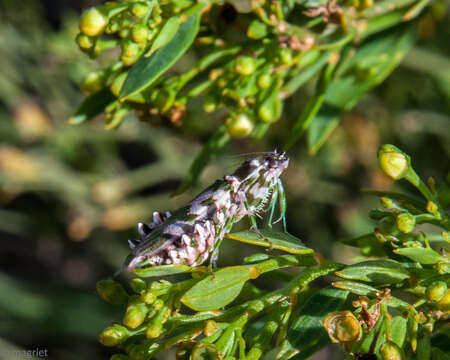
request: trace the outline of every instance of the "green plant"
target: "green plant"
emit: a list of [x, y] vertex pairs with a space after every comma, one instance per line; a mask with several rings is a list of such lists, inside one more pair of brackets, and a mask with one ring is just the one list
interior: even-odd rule
[[[273, 230], [264, 233], [274, 248], [286, 251], [291, 254], [275, 256], [269, 253], [257, 253], [247, 257], [242, 265], [219, 268], [211, 274], [203, 268], [192, 268], [190, 278], [172, 283], [164, 279], [147, 283], [138, 277], [129, 282], [133, 292], [130, 296], [119, 283], [111, 280], [100, 281], [97, 285], [98, 294], [109, 303], [126, 307], [123, 322], [104, 329], [99, 341], [106, 346], [116, 347], [128, 355], [114, 355], [113, 358], [133, 359], [149, 359], [173, 346], [177, 346], [177, 358], [258, 359], [271, 350], [275, 351], [277, 359], [305, 359], [332, 341], [341, 344], [352, 359], [378, 359], [445, 359], [449, 332], [448, 322], [450, 311], [450, 259], [443, 248], [449, 241], [450, 221], [447, 213], [449, 186], [448, 180], [437, 188], [432, 178], [425, 184], [412, 167], [410, 157], [394, 146], [384, 144], [377, 155], [381, 169], [394, 180], [406, 179], [423, 195], [422, 199], [400, 193], [376, 191], [371, 193], [380, 197], [382, 208], [373, 210], [369, 216], [378, 222], [373, 232], [343, 242], [348, 245], [359, 248], [363, 260], [349, 265], [327, 261], [319, 254], [301, 245], [299, 239]], [[266, 242], [250, 231], [227, 235], [228, 239], [268, 246]], [[260, 278], [283, 282], [283, 287], [267, 293], [251, 281]], [[443, 232], [439, 233], [415, 229], [422, 224], [430, 224]], [[310, 285], [314, 280], [324, 277], [321, 288]], [[140, 269], [134, 272], [143, 276], [148, 275]], [[288, 267], [295, 270], [284, 271]]]
[[[283, 148], [287, 149], [306, 133], [310, 152], [315, 153], [337, 126], [343, 113], [353, 108], [366, 93], [385, 79], [407, 54], [415, 41], [418, 16], [428, 11], [430, 1], [398, 0], [380, 1], [375, 4], [371, 1], [275, 1], [253, 0], [248, 3], [235, 1], [234, 6], [216, 1], [147, 1], [112, 2], [86, 10], [81, 17], [77, 42], [81, 50], [95, 58], [110, 48], [121, 47], [120, 58], [104, 69], [88, 74], [81, 87], [88, 96], [69, 121], [73, 124], [78, 124], [105, 112], [106, 128], [118, 127], [128, 112], [134, 109], [141, 120], [156, 124], [162, 123], [175, 127], [179, 126], [198, 98], [203, 98], [203, 111], [218, 113], [221, 122], [194, 162], [178, 192], [183, 192], [195, 183], [205, 165], [233, 138], [241, 139], [249, 136], [253, 140], [260, 139], [282, 116], [284, 104], [289, 97], [306, 98], [304, 85], [313, 78], [317, 78], [315, 89], [296, 120], [291, 124], [283, 142]], [[196, 58], [188, 69], [179, 69], [174, 63], [188, 51]], [[437, 18], [439, 11], [429, 11]]]

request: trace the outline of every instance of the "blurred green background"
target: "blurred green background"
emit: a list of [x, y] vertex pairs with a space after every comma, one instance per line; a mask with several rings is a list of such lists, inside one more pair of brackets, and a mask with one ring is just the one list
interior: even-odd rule
[[[95, 293], [95, 281], [111, 276], [120, 266], [128, 251], [127, 239], [137, 237], [136, 222], [149, 220], [154, 209], [163, 211], [177, 208], [213, 180], [230, 172], [244, 160], [236, 154], [275, 149], [287, 132], [288, 126], [314, 90], [313, 83], [305, 87], [304, 96], [288, 99], [282, 119], [264, 140], [257, 142], [235, 141], [226, 147], [226, 153], [207, 167], [197, 188], [179, 197], [171, 197], [203, 143], [218, 125], [218, 119], [201, 113], [201, 102], [181, 128], [152, 127], [130, 116], [117, 131], [105, 131], [101, 119], [78, 127], [67, 125], [66, 120], [74, 111], [83, 98], [78, 86], [84, 76], [108, 59], [90, 60], [80, 52], [73, 40], [77, 30], [77, 20], [81, 9], [99, 3], [91, 1], [31, 1], [0, 0], [0, 324], [0, 359], [20, 358], [11, 356], [13, 349], [47, 349], [51, 360], [89, 358], [108, 359], [112, 352], [98, 344], [97, 337], [101, 330], [121, 316], [120, 312], [100, 300]], [[288, 202], [288, 230], [326, 257], [350, 263], [356, 254], [355, 250], [339, 244], [339, 239], [371, 231], [373, 227], [367, 216], [368, 210], [379, 205], [376, 199], [360, 191], [367, 188], [388, 189], [393, 184], [377, 170], [376, 151], [381, 143], [393, 143], [412, 156], [414, 166], [423, 177], [433, 176], [438, 181], [449, 175], [450, 153], [450, 59], [448, 13], [437, 23], [430, 12], [422, 18], [419, 28], [419, 42], [397, 70], [350, 113], [315, 157], [311, 157], [302, 141], [290, 150], [291, 164], [284, 176]], [[236, 253], [243, 257], [260, 249], [228, 241], [223, 247], [219, 264], [237, 263]], [[315, 359], [338, 358], [334, 348], [328, 348], [316, 355]], [[193, 54], [188, 54], [176, 66], [177, 70], [191, 66]]]

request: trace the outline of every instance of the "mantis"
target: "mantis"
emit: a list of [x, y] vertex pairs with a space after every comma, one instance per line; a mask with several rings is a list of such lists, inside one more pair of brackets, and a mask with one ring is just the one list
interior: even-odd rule
[[259, 234], [255, 218], [265, 211], [270, 210], [269, 227], [274, 223], [273, 218], [276, 205], [279, 204], [281, 216], [276, 222], [282, 220], [285, 231], [286, 227], [285, 215], [286, 211], [285, 193], [280, 177], [289, 164], [289, 160], [284, 153], [280, 153], [275, 150], [245, 161], [235, 172], [217, 181], [184, 206], [171, 213], [167, 212], [163, 214], [159, 212], [153, 212], [153, 222], [147, 225], [141, 222], [137, 225], [141, 240], [129, 240], [131, 253], [126, 259], [124, 267], [129, 271], [164, 265], [185, 265], [189, 267], [194, 267], [202, 264], [209, 258], [211, 264], [215, 262], [218, 256], [218, 251], [225, 235], [229, 233], [233, 225], [246, 216], [250, 217], [254, 231]]

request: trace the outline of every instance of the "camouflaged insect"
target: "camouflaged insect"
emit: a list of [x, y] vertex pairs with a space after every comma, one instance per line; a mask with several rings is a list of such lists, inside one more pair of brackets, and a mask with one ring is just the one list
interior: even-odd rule
[[233, 224], [245, 216], [249, 216], [256, 230], [256, 222], [254, 218], [268, 206], [271, 211], [269, 225], [272, 223], [273, 213], [278, 199], [280, 206], [281, 218], [284, 223], [285, 207], [284, 191], [280, 176], [289, 164], [289, 160], [284, 154], [274, 151], [246, 161], [231, 175], [225, 176], [223, 180], [218, 180], [212, 185], [201, 193], [185, 206], [172, 213], [162, 214], [156, 211], [153, 215], [153, 222], [148, 225], [139, 222], [138, 227], [141, 240], [129, 241], [132, 252], [126, 260], [125, 266], [130, 271], [150, 266], [183, 264], [194, 267], [202, 264], [212, 255], [210, 260], [215, 261], [219, 246], [225, 235], [230, 232]]

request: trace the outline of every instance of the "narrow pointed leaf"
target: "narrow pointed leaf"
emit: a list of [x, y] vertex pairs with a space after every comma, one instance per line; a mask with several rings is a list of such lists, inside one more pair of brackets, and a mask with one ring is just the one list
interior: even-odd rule
[[147, 278], [148, 277], [157, 277], [176, 274], [183, 273], [187, 273], [199, 270], [201, 268], [195, 268], [185, 265], [162, 265], [158, 266], [153, 266], [145, 268], [132, 270], [136, 276]]
[[297, 238], [289, 234], [269, 229], [259, 230], [264, 237], [262, 239], [258, 234], [253, 231], [248, 230], [231, 234], [227, 234], [226, 238], [254, 245], [281, 250], [293, 254], [312, 254], [314, 251], [306, 246]]
[[166, 71], [185, 53], [192, 43], [198, 31], [201, 14], [201, 10], [191, 15], [179, 27], [178, 31], [169, 43], [157, 50], [149, 57], [142, 56], [131, 68], [123, 86], [120, 92], [120, 96], [121, 100], [126, 99], [137, 92], [141, 91], [149, 86], [162, 74]]
[[372, 261], [365, 261], [347, 267], [337, 272], [336, 275], [345, 279], [371, 282], [381, 284], [388, 284], [397, 283], [403, 281], [411, 276], [409, 272], [398, 262], [391, 260], [374, 260]]
[[448, 262], [448, 260], [437, 252], [429, 248], [402, 248], [394, 250], [395, 253], [406, 257], [410, 259], [415, 262], [423, 264], [435, 264], [439, 262]]

